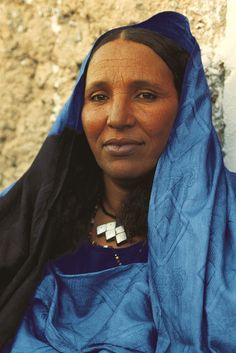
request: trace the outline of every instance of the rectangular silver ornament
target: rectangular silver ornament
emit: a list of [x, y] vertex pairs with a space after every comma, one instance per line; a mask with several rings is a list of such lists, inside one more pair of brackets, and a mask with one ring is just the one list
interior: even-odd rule
[[123, 226], [120, 226], [116, 227], [115, 231], [116, 229], [116, 234], [122, 233], [126, 231], [125, 230]]
[[105, 237], [107, 241], [111, 240], [116, 237], [115, 229], [112, 229], [105, 232]]
[[110, 222], [106, 224], [107, 230], [106, 228], [107, 231], [112, 230], [114, 230], [116, 226], [116, 222], [114, 221], [115, 222]]
[[106, 232], [107, 228], [106, 224], [101, 224], [103, 225], [97, 226], [97, 235], [99, 235]]
[[127, 236], [125, 232], [123, 232], [116, 235], [116, 240], [117, 244], [119, 244], [127, 240]]

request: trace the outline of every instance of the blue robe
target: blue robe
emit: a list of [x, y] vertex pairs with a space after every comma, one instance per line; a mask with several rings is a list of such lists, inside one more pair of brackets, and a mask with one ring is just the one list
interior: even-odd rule
[[[165, 12], [156, 15], [150, 19], [133, 27], [148, 28], [171, 39], [191, 53], [184, 79], [178, 114], [167, 146], [158, 162], [152, 188], [148, 220], [148, 264], [133, 264], [85, 275], [64, 276], [53, 265], [36, 291], [35, 297], [36, 305], [22, 323], [18, 332], [18, 346], [13, 344], [12, 352], [74, 352], [125, 353], [129, 352], [182, 353], [236, 353], [236, 176], [225, 168], [220, 145], [211, 118], [211, 99], [203, 69], [199, 46], [191, 34], [187, 18], [177, 13]], [[73, 94], [66, 104], [49, 134], [51, 137], [61, 135], [66, 128], [83, 131], [80, 116], [83, 103], [83, 86], [88, 56], [82, 67]], [[33, 333], [41, 335], [42, 345], [39, 349]], [[152, 342], [157, 331], [156, 344]], [[28, 348], [30, 340], [32, 345]]]

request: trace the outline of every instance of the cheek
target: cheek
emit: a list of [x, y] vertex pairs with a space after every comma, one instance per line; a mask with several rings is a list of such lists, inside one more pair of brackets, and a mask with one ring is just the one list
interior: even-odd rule
[[96, 117], [96, 112], [92, 112], [85, 110], [83, 110], [82, 113], [82, 123], [85, 134], [89, 142], [90, 141], [96, 139], [99, 135], [102, 129], [102, 121]]
[[151, 119], [143, 125], [143, 127], [149, 137], [152, 139], [158, 138], [160, 141], [168, 139], [170, 133], [174, 122], [174, 119], [166, 119], [164, 118], [160, 119], [156, 117], [154, 121], [154, 118], [153, 120]]
[[150, 109], [143, 110], [141, 115], [139, 111], [140, 122], [147, 133], [156, 136], [163, 133], [168, 133], [171, 129], [174, 123], [178, 110], [178, 100], [174, 96], [171, 100], [159, 102]]
[[168, 110], [166, 111], [162, 113], [164, 114], [154, 114], [147, 119], [143, 123], [143, 128], [154, 146], [155, 148], [155, 146], [159, 149], [160, 149], [164, 148], [168, 140], [174, 124], [178, 109], [174, 109]]

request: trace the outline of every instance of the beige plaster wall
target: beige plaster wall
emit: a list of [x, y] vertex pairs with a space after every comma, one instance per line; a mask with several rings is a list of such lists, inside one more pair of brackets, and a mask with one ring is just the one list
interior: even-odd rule
[[227, 17], [225, 34], [221, 43], [219, 44], [218, 49], [216, 54], [218, 58], [222, 57], [222, 60], [225, 64], [226, 69], [226, 73], [224, 85], [223, 108], [224, 121], [226, 126], [225, 129], [225, 144], [224, 149], [226, 153], [225, 159], [225, 163], [228, 169], [236, 173], [236, 23], [235, 19], [236, 9], [236, 0], [227, 0]]
[[[0, 105], [0, 188], [5, 187], [19, 177], [27, 169], [37, 152], [60, 108], [70, 94], [82, 60], [96, 37], [108, 29], [138, 21], [143, 20], [157, 12], [168, 10], [176, 10], [187, 15], [191, 23], [193, 32], [199, 41], [202, 48], [216, 104], [216, 113], [221, 116], [221, 109], [219, 101], [223, 87], [222, 76], [224, 72], [224, 65], [216, 60], [213, 53], [224, 33], [226, 17], [226, 0], [201, 0], [197, 1], [187, 0], [178, 1], [132, 0], [105, 0], [0, 0]], [[220, 118], [221, 130], [223, 135], [222, 119]]]

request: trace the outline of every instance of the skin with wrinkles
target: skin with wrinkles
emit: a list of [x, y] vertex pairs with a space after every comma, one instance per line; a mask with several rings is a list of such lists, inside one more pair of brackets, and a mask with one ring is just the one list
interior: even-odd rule
[[90, 146], [98, 164], [104, 172], [104, 178], [116, 181], [133, 180], [139, 178], [153, 170], [166, 144], [177, 113], [178, 105], [178, 98], [171, 71], [163, 60], [150, 48], [142, 44], [120, 39], [118, 39], [101, 47], [94, 55], [88, 67], [85, 90], [85, 100], [82, 115], [83, 126]]

